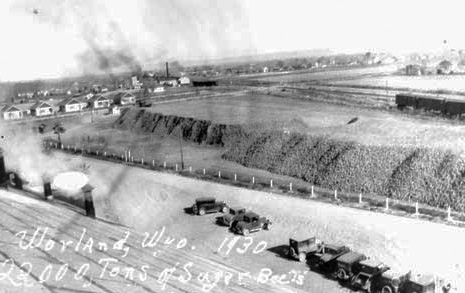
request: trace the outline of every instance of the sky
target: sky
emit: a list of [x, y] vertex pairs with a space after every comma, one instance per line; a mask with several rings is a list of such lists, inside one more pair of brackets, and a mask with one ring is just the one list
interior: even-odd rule
[[465, 48], [465, 39], [460, 31], [465, 25], [465, 19], [461, 14], [463, 6], [460, 1], [374, 0], [224, 0], [134, 0], [130, 1], [106, 0], [1, 0], [0, 5], [0, 34], [4, 40], [0, 48], [0, 81], [37, 79], [96, 72], [109, 72], [122, 66], [132, 69], [148, 66], [168, 60], [184, 60], [229, 57], [262, 53], [316, 49], [331, 49], [336, 52], [354, 52], [377, 51], [400, 53], [412, 51], [443, 50], [445, 39], [449, 48]]

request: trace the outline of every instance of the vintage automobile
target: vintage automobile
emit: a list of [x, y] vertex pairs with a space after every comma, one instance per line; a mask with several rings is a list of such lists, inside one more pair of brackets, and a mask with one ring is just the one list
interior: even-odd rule
[[337, 245], [327, 244], [323, 243], [321, 249], [316, 253], [312, 255], [308, 258], [309, 263], [311, 268], [328, 273], [332, 273], [336, 270], [337, 264], [336, 262], [337, 258], [351, 251], [349, 247], [341, 245]]
[[358, 288], [364, 290], [368, 292], [372, 292], [372, 284], [376, 283], [379, 281], [382, 274], [391, 268], [382, 263], [371, 259], [367, 259], [359, 262], [356, 266], [355, 271], [357, 272], [355, 276], [351, 279], [351, 284], [354, 288]]
[[264, 217], [261, 217], [257, 214], [249, 211], [245, 213], [242, 220], [237, 222], [237, 224], [233, 225], [232, 230], [233, 232], [247, 236], [250, 232], [254, 232], [259, 231], [263, 229], [268, 230], [270, 229], [272, 224], [270, 220]]
[[193, 214], [198, 215], [204, 215], [207, 213], [213, 213], [220, 212], [227, 213], [229, 212], [229, 208], [227, 204], [226, 203], [222, 201], [218, 201], [213, 197], [200, 197], [202, 198], [197, 198], [195, 202], [192, 207], [192, 210]]
[[290, 238], [289, 241], [288, 258], [299, 260], [300, 262], [304, 262], [307, 260], [307, 256], [311, 255], [321, 250], [321, 242], [316, 237], [312, 237], [301, 241]]
[[357, 265], [359, 262], [367, 259], [366, 255], [353, 251], [351, 251], [342, 255], [336, 259], [336, 270], [335, 275], [339, 280], [343, 281], [347, 281], [351, 279], [357, 272]]
[[229, 209], [229, 213], [225, 213], [224, 215], [217, 218], [218, 223], [222, 225], [227, 226], [231, 228], [233, 224], [237, 224], [237, 222], [242, 221], [244, 216], [246, 212], [246, 209], [241, 207], [230, 207]]
[[380, 275], [381, 276], [372, 282], [372, 288], [371, 292], [378, 293], [446, 293], [451, 292], [451, 287], [450, 283], [445, 283], [444, 280], [438, 279], [431, 275], [412, 274], [412, 271], [405, 274], [388, 270]]

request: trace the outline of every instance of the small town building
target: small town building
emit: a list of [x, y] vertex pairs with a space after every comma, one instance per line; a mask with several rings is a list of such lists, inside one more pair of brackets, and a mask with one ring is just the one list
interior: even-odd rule
[[165, 88], [163, 87], [157, 87], [153, 89], [154, 94], [155, 93], [164, 92], [165, 90]]
[[109, 114], [112, 115], [120, 115], [121, 111], [119, 106], [115, 105], [111, 105], [113, 106], [110, 106], [109, 110]]
[[88, 100], [88, 106], [93, 109], [98, 109], [107, 108], [111, 105], [111, 101], [107, 96], [101, 95], [96, 95]]
[[69, 98], [71, 99], [66, 99], [64, 100], [58, 104], [59, 108], [59, 111], [65, 113], [77, 112], [81, 111], [86, 107], [86, 103], [82, 102], [76, 98]]
[[23, 117], [23, 111], [17, 107], [13, 105], [7, 105], [3, 107], [1, 111], [3, 119], [6, 120], [13, 120], [22, 119]]
[[190, 80], [187, 76], [181, 76], [180, 78], [179, 76], [178, 82], [181, 86], [185, 85], [189, 85], [191, 81]]
[[113, 104], [122, 106], [127, 105], [131, 105], [135, 104], [135, 100], [136, 98], [134, 94], [127, 92], [119, 92], [114, 95], [113, 96]]
[[54, 107], [50, 104], [46, 102], [42, 101], [37, 101], [31, 108], [31, 115], [38, 117], [44, 116], [51, 115], [54, 113]]

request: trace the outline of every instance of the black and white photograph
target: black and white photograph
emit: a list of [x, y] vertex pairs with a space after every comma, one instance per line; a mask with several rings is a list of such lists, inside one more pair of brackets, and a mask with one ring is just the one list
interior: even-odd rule
[[376, 0], [2, 0], [0, 4], [0, 257], [0, 293], [418, 293], [465, 293], [465, 35], [464, 3], [460, 1]]

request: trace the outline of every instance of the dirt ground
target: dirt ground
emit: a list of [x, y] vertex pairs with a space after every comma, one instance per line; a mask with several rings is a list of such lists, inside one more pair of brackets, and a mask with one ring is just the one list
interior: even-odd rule
[[[119, 220], [122, 224], [130, 226], [141, 232], [159, 229], [163, 226], [175, 237], [186, 237], [196, 248], [197, 252], [208, 258], [248, 270], [257, 271], [264, 267], [269, 268], [278, 274], [286, 274], [293, 270], [304, 272], [308, 270], [305, 265], [282, 258], [282, 249], [290, 237], [304, 238], [315, 235], [323, 240], [347, 245], [372, 257], [388, 264], [395, 269], [404, 271], [412, 269], [416, 272], [436, 273], [458, 282], [459, 288], [464, 288], [465, 276], [465, 254], [460, 253], [465, 241], [462, 229], [434, 223], [330, 205], [313, 201], [287, 197], [200, 181], [167, 174], [163, 174], [116, 164], [60, 154], [54, 154], [57, 164], [64, 163], [71, 167], [84, 161], [90, 166], [89, 173], [90, 183], [96, 187], [94, 191], [97, 215]], [[235, 253], [227, 255], [217, 251], [225, 237], [234, 237], [223, 227], [217, 226], [214, 222], [216, 215], [208, 215], [204, 217], [193, 216], [185, 212], [184, 208], [191, 206], [195, 197], [211, 195], [232, 205], [243, 206], [271, 219], [274, 224], [271, 231], [263, 231], [253, 234], [254, 245], [262, 241], [266, 241], [268, 250], [259, 254], [253, 254], [250, 250], [243, 254]], [[348, 290], [316, 273], [307, 272], [303, 285], [293, 284], [297, 288], [310, 292], [344, 292]]]

